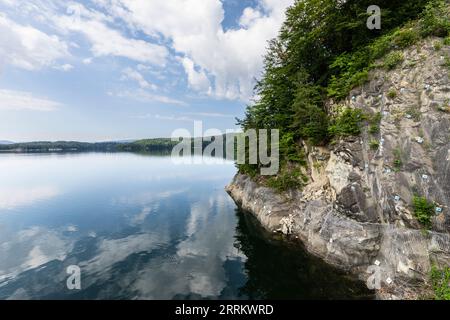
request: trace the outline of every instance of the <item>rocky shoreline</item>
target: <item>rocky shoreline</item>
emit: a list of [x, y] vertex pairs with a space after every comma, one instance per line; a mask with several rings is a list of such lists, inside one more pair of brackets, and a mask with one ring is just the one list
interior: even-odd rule
[[231, 184], [227, 187], [227, 191], [240, 207], [246, 211], [253, 213], [263, 226], [270, 232], [280, 232], [298, 239], [302, 242], [308, 252], [321, 258], [326, 262], [342, 270], [353, 274], [363, 281], [368, 281], [374, 274], [371, 266], [378, 266], [380, 271], [381, 288], [375, 291], [378, 299], [417, 299], [426, 297], [431, 295], [428, 278], [428, 272], [431, 267], [431, 259], [449, 261], [448, 250], [450, 246], [450, 235], [432, 232], [426, 235], [419, 230], [402, 229], [392, 226], [373, 223], [362, 223], [341, 215], [326, 200], [321, 199], [305, 203], [296, 200], [301, 199], [301, 193], [293, 193], [281, 195], [268, 188], [260, 186], [245, 175], [237, 175]]
[[[309, 252], [321, 258], [328, 263], [356, 275], [370, 285], [378, 284], [376, 294], [379, 299], [421, 299], [433, 296], [430, 284], [430, 271], [433, 265], [441, 268], [450, 266], [450, 86], [447, 66], [443, 57], [450, 54], [449, 45], [437, 51], [434, 42], [439, 40], [430, 38], [404, 51], [404, 60], [398, 68], [388, 71], [379, 67], [371, 72], [369, 80], [364, 86], [354, 89], [346, 101], [336, 104], [331, 100], [328, 107], [331, 111], [339, 107], [357, 108], [374, 117], [378, 114], [380, 118], [379, 126], [375, 134], [365, 127], [360, 137], [342, 139], [327, 147], [311, 147], [305, 144], [307, 167], [303, 173], [309, 180], [302, 190], [278, 193], [244, 175], [238, 174], [227, 188], [230, 195], [243, 209], [254, 214], [265, 228], [272, 232], [281, 232], [301, 240]], [[417, 221], [412, 203], [417, 194], [436, 205], [436, 214], [431, 217], [429, 231]]]

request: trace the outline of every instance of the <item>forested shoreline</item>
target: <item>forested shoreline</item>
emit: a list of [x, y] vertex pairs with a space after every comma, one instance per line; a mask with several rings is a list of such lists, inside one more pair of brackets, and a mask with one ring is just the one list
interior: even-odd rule
[[[369, 72], [377, 69], [392, 70], [404, 60], [402, 51], [425, 38], [433, 36], [443, 38], [443, 44], [450, 42], [450, 11], [449, 0], [411, 0], [399, 1], [381, 0], [376, 3], [381, 13], [381, 29], [369, 29], [366, 24], [372, 13], [367, 12], [373, 1], [361, 0], [338, 1], [331, 0], [296, 1], [287, 11], [287, 17], [278, 37], [270, 42], [265, 59], [265, 69], [256, 87], [256, 93], [259, 99], [248, 106], [245, 117], [238, 121], [244, 131], [251, 129], [280, 129], [280, 147], [281, 169], [277, 177], [265, 179], [258, 174], [263, 165], [245, 164], [239, 166], [240, 172], [261, 180], [271, 186], [283, 190], [302, 187], [308, 179], [302, 172], [306, 166], [305, 146], [330, 146], [341, 138], [359, 136], [365, 126], [370, 127], [370, 132], [375, 133], [378, 129], [381, 114], [366, 114], [364, 110], [341, 107], [341, 102], [351, 98], [350, 94], [351, 90], [366, 83], [369, 77]], [[450, 67], [450, 57], [446, 56], [445, 61]]]
[[[170, 154], [175, 146], [179, 144], [183, 139], [173, 140], [170, 138], [156, 138], [154, 139], [147, 139], [125, 142], [97, 142], [93, 143], [72, 141], [57, 141], [55, 142], [43, 141], [20, 143], [0, 144], [0, 153], [53, 153], [76, 152], [138, 152], [161, 153]], [[203, 150], [215, 140], [215, 137], [204, 137], [202, 138], [183, 138], [184, 142], [190, 143], [193, 150], [198, 145]], [[232, 135], [225, 135], [217, 137], [222, 139], [225, 153], [227, 144], [232, 142]]]

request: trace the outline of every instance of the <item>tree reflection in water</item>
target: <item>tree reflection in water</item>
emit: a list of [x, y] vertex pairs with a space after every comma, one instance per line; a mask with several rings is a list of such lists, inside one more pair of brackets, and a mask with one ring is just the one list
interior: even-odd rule
[[295, 243], [284, 241], [279, 236], [273, 235], [266, 231], [252, 215], [237, 209], [238, 221], [235, 246], [249, 259], [245, 262], [245, 269], [248, 277], [247, 282], [240, 290], [241, 294], [253, 299], [299, 299], [312, 300], [319, 299], [323, 300], [346, 299], [374, 299], [373, 292], [367, 289], [364, 283], [344, 273], [339, 271], [307, 253], [305, 249]]

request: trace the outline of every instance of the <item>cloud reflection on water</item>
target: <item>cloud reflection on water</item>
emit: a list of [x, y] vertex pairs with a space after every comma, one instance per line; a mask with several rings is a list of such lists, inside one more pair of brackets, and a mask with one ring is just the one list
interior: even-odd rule
[[[92, 288], [102, 288], [94, 294], [99, 297], [111, 298], [120, 295], [141, 299], [168, 299], [180, 297], [191, 297], [212, 298], [220, 296], [228, 281], [224, 263], [229, 260], [245, 261], [245, 256], [238, 252], [234, 245], [234, 239], [231, 235], [236, 227], [236, 218], [234, 214], [234, 204], [222, 190], [212, 191], [208, 194], [197, 193], [193, 202], [188, 189], [155, 193], [146, 192], [114, 199], [113, 203], [134, 207], [137, 213], [130, 216], [129, 225], [111, 235], [102, 234], [88, 239], [77, 239], [89, 243], [79, 251], [73, 251], [77, 244], [72, 242], [67, 235], [68, 230], [72, 233], [77, 232], [73, 226], [65, 227], [59, 231], [36, 227], [16, 233], [6, 242], [0, 242], [0, 255], [9, 258], [0, 261], [0, 276], [14, 278], [27, 270], [34, 269], [43, 277], [51, 279], [52, 275], [38, 269], [55, 260], [62, 261], [59, 278], [64, 272], [65, 259], [70, 256], [70, 263], [80, 265], [83, 275], [83, 287], [88, 297]], [[28, 287], [22, 287], [15, 290], [11, 297], [38, 297], [39, 293]], [[189, 213], [183, 217], [174, 198], [179, 197], [191, 201]], [[46, 290], [52, 294], [70, 294], [70, 292], [55, 292], [62, 288], [49, 279]], [[7, 292], [8, 283], [0, 284], [0, 297], [2, 290]], [[180, 230], [172, 227], [180, 223], [179, 218], [183, 221]], [[56, 291], [51, 293], [53, 285]]]
[[61, 194], [61, 191], [57, 187], [51, 186], [35, 186], [37, 187], [17, 188], [12, 187], [6, 188], [0, 188], [0, 210], [11, 210], [23, 206], [27, 206], [31, 205], [36, 202], [53, 198]]
[[2, 280], [13, 278], [21, 273], [31, 269], [37, 268], [53, 260], [64, 260], [67, 255], [72, 249], [72, 242], [68, 239], [64, 238], [60, 233], [41, 227], [34, 227], [26, 229], [14, 234], [5, 229], [1, 229], [2, 236], [0, 236], [0, 271], [0, 286]]

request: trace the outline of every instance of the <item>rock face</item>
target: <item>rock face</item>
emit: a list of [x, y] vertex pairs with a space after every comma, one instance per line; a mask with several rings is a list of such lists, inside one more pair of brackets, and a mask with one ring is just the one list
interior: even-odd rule
[[[435, 50], [434, 43], [438, 39], [430, 39], [404, 52], [405, 59], [401, 66], [389, 72], [379, 69], [371, 73], [369, 82], [362, 87], [355, 89], [343, 104], [348, 107], [359, 108], [370, 114], [382, 114], [378, 133], [370, 133], [367, 127], [360, 137], [342, 140], [327, 148], [306, 147], [309, 166], [310, 183], [302, 190], [281, 194], [260, 185], [243, 175], [237, 175], [227, 189], [230, 194], [244, 209], [253, 213], [268, 230], [276, 231], [299, 238], [310, 252], [322, 258], [329, 263], [357, 275], [371, 287], [375, 287], [380, 299], [416, 299], [430, 295], [429, 274], [432, 264], [450, 267], [450, 82], [444, 56], [450, 54], [450, 48], [446, 45], [440, 51]], [[414, 216], [412, 201], [416, 193], [436, 203], [436, 214], [432, 219], [432, 229], [425, 232]], [[378, 150], [373, 150], [373, 140], [379, 142]], [[337, 107], [330, 103], [330, 111]]]

